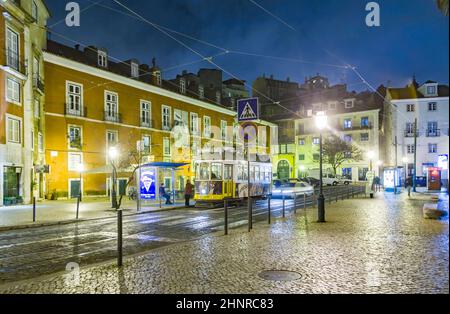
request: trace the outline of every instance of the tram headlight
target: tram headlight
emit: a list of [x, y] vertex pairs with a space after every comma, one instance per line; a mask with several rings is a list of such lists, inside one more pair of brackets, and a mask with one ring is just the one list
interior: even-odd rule
[[207, 195], [206, 190], [207, 189], [202, 189], [201, 192], [201, 194], [205, 195], [206, 193]]

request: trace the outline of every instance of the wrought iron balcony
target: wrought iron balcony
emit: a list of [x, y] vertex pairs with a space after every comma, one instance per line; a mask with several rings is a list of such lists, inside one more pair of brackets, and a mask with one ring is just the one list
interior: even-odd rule
[[20, 57], [18, 53], [13, 51], [7, 48], [6, 53], [6, 66], [7, 66], [11, 68], [24, 75], [28, 74], [27, 73], [27, 69], [26, 64], [20, 61]]
[[140, 125], [141, 127], [148, 128], [152, 128], [154, 124], [153, 120], [142, 121], [142, 120], [141, 118]]
[[105, 111], [104, 114], [104, 121], [112, 122], [117, 123], [121, 123], [122, 121], [121, 114], [117, 113], [119, 112], [109, 111]]
[[73, 105], [75, 104], [65, 104], [65, 110], [64, 114], [67, 116], [84, 117], [88, 116], [87, 115], [87, 108], [85, 107], [79, 106], [78, 105], [78, 109], [76, 109], [77, 106]]
[[37, 75], [33, 77], [33, 83], [34, 87], [40, 91], [40, 92], [44, 93], [44, 87], [45, 87], [43, 79], [39, 76]]
[[426, 133], [427, 137], [440, 137], [441, 133], [440, 129], [427, 129]]

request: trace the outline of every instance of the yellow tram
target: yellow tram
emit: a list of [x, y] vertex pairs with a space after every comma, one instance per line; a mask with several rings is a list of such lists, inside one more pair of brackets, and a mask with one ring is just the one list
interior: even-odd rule
[[[214, 207], [223, 204], [224, 198], [239, 198], [244, 199], [248, 197], [248, 161], [204, 160], [194, 161], [195, 181], [195, 193], [196, 207]], [[269, 192], [272, 179], [272, 164], [264, 162], [250, 162], [250, 196], [257, 198], [264, 198]]]

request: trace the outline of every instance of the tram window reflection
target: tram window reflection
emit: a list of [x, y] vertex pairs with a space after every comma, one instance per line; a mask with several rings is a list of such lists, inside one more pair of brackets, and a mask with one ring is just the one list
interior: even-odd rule
[[218, 163], [212, 163], [211, 170], [211, 179], [214, 180], [222, 180], [222, 164]]
[[210, 163], [204, 162], [200, 164], [200, 171], [199, 169], [200, 174], [199, 176], [200, 180], [209, 180], [209, 164]]

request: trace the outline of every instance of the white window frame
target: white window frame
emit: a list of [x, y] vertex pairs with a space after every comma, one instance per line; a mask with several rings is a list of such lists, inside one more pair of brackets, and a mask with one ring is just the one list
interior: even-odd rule
[[200, 125], [199, 127], [199, 122], [200, 122], [198, 114], [196, 113], [191, 112], [190, 115], [190, 131], [192, 135], [199, 135]]
[[[71, 171], [76, 172], [79, 170], [78, 167], [79, 164], [83, 164], [83, 154], [80, 152], [68, 152], [68, 156], [67, 160], [68, 166], [68, 171]], [[72, 162], [72, 157], [75, 156], [79, 156], [79, 163], [78, 163], [74, 165]]]
[[[119, 97], [118, 93], [111, 91], [109, 91], [105, 90], [104, 95], [104, 106], [105, 118], [109, 118], [114, 120], [114, 122], [118, 120], [119, 114]], [[112, 96], [115, 97], [115, 101], [112, 99], [108, 100], [108, 96]], [[110, 110], [112, 109], [107, 107], [114, 107], [115, 110]]]
[[[161, 108], [161, 117], [162, 129], [165, 130], [169, 130], [171, 129], [172, 121], [172, 109], [171, 107], [166, 105], [162, 105]], [[167, 112], [164, 111], [168, 110], [167, 111]]]
[[355, 108], [354, 107], [354, 100], [345, 100], [344, 103], [345, 109]]
[[146, 127], [152, 127], [152, 105], [151, 101], [144, 100], [140, 100], [140, 125]]
[[[363, 142], [368, 142], [370, 139], [370, 134], [367, 132], [363, 132], [365, 133], [360, 133], [360, 141]], [[363, 140], [363, 135], [367, 135], [367, 138], [364, 138]]]
[[204, 116], [203, 119], [203, 136], [207, 138], [210, 138], [211, 136], [211, 118], [208, 116]]
[[429, 95], [436, 94], [436, 86], [427, 86], [427, 94]]
[[205, 96], [204, 91], [204, 87], [203, 85], [199, 85], [198, 90], [199, 93], [199, 97], [200, 99], [204, 99], [204, 94]]
[[[83, 102], [83, 85], [75, 82], [67, 81], [66, 82], [66, 104], [68, 112], [67, 111], [68, 114], [79, 115], [83, 115], [83, 109], [84, 111]], [[79, 107], [77, 110], [76, 106], [76, 102], [72, 103], [70, 99], [71, 99], [70, 95], [71, 97], [72, 95], [74, 100], [78, 98], [79, 98]], [[70, 89], [71, 85], [75, 88], [79, 88], [80, 93], [79, 94], [75, 92], [71, 92]]]
[[[431, 153], [437, 153], [438, 149], [436, 148], [438, 148], [438, 144], [436, 143], [429, 143], [428, 146], [428, 152]], [[434, 149], [431, 149], [432, 148]]]
[[[7, 24], [6, 31], [6, 41], [5, 43], [7, 52], [9, 50], [10, 50], [16, 55], [17, 59], [17, 65], [18, 69], [17, 69], [13, 67], [14, 69], [19, 70], [20, 68], [20, 32], [19, 32], [13, 28], [8, 25]], [[10, 34], [15, 36], [16, 44], [15, 42], [16, 46], [15, 47], [11, 47], [10, 42], [13, 41], [11, 36], [11, 41], [10, 38]], [[16, 64], [11, 64], [9, 63], [8, 54], [6, 60], [8, 66], [13, 66]]]
[[163, 137], [163, 155], [166, 156], [171, 156], [171, 150], [170, 137]]
[[71, 129], [79, 129], [80, 145], [81, 146], [82, 146], [83, 142], [83, 130], [82, 126], [79, 125], [69, 124], [67, 128], [68, 148], [70, 150], [81, 150], [81, 147], [80, 148], [72, 147], [71, 145], [71, 141], [70, 137]]
[[428, 110], [429, 112], [433, 112], [437, 111], [437, 102], [429, 102], [428, 105]]
[[181, 94], [185, 94], [186, 92], [186, 80], [183, 78], [181, 78], [179, 82], [180, 84], [180, 92]]
[[37, 24], [38, 22], [39, 15], [38, 12], [38, 7], [36, 1], [33, 0], [32, 3], [32, 16], [35, 20]]
[[102, 50], [98, 50], [97, 53], [97, 62], [98, 66], [105, 68], [109, 67], [108, 66], [108, 57], [106, 52]]
[[407, 104], [406, 107], [406, 112], [415, 112], [415, 104]]
[[[11, 103], [21, 106], [21, 101], [22, 97], [21, 93], [22, 87], [21, 82], [9, 76], [6, 76], [6, 83], [5, 81], [6, 89], [6, 100]], [[18, 89], [17, 91], [14, 87], [15, 87], [19, 88]]]
[[[6, 115], [6, 125], [5, 123], [6, 131], [6, 137], [7, 143], [12, 144], [18, 145], [22, 144], [22, 118], [15, 116], [7, 114]], [[11, 123], [18, 125], [18, 130], [12, 130], [13, 132], [13, 138], [10, 137], [11, 133], [10, 131], [10, 127]]]
[[408, 144], [406, 148], [407, 148], [407, 154], [414, 154], [414, 145], [410, 144]]
[[131, 77], [134, 78], [138, 78], [139, 76], [139, 65], [135, 62], [131, 62], [131, 66], [130, 64], [131, 70]]
[[225, 120], [221, 120], [221, 138], [222, 140], [226, 140], [227, 132], [227, 121]]
[[[152, 136], [149, 134], [144, 134], [141, 139], [143, 144], [142, 143], [142, 147], [144, 150], [145, 152], [145, 148], [148, 148], [148, 152], [146, 152], [150, 155], [152, 151], [151, 149], [152, 145]], [[148, 145], [145, 145], [145, 139], [148, 138]]]
[[313, 137], [312, 142], [313, 145], [320, 145], [320, 138], [318, 137]]

